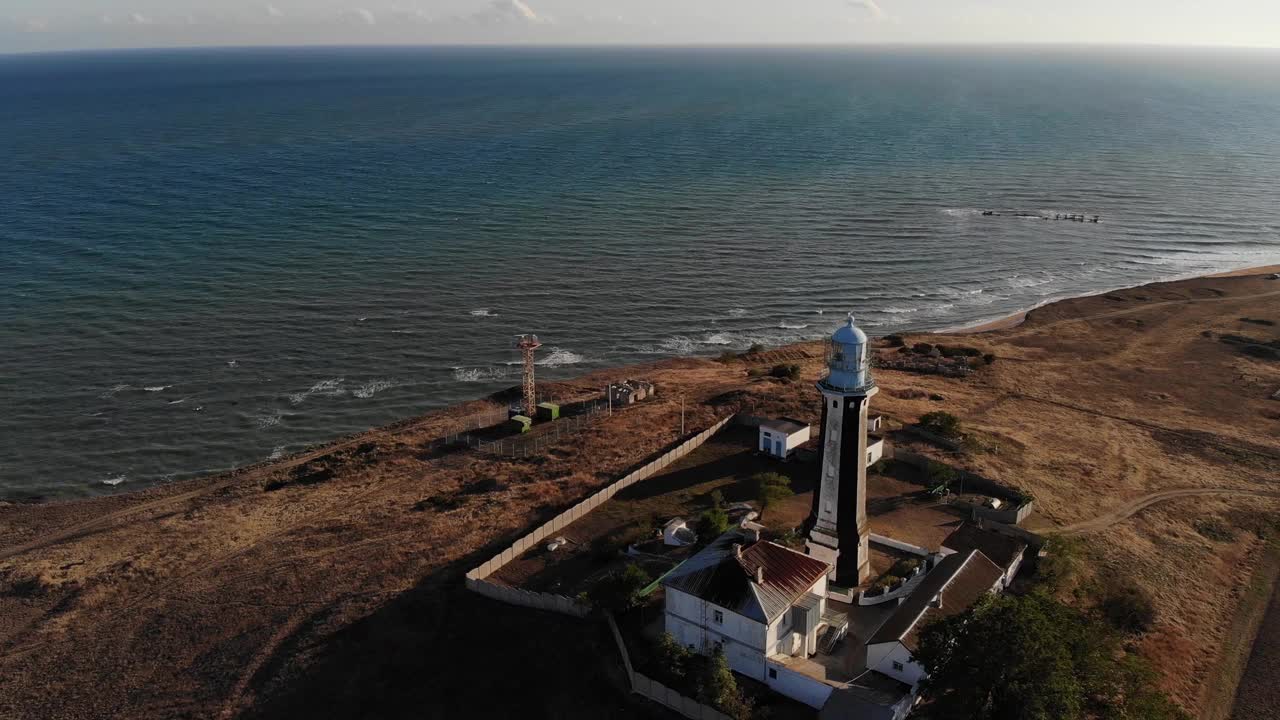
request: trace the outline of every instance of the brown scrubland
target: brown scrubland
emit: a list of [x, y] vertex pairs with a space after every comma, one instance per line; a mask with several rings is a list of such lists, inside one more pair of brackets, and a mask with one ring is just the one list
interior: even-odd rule
[[[470, 414], [496, 406], [491, 399], [458, 406], [235, 472], [94, 500], [0, 507], [0, 718], [391, 716], [655, 717], [659, 710], [627, 695], [612, 640], [595, 624], [496, 604], [462, 589], [461, 575], [520, 535], [677, 440], [682, 396], [690, 434], [734, 411], [817, 419], [821, 347], [808, 344], [739, 359], [679, 359], [595, 373], [554, 388], [560, 394], [586, 393], [615, 378], [642, 377], [658, 383], [658, 398], [600, 418], [540, 456], [514, 460], [432, 444]], [[1026, 526], [1039, 533], [1073, 532], [1093, 580], [1123, 577], [1149, 592], [1159, 613], [1153, 628], [1135, 640], [1173, 698], [1201, 717], [1224, 717], [1250, 649], [1236, 614], [1267, 544], [1263, 537], [1280, 503], [1280, 363], [1265, 350], [1280, 342], [1280, 323], [1280, 281], [1256, 275], [1163, 283], [1055, 303], [1030, 312], [1023, 323], [963, 336], [907, 336], [906, 342], [963, 343], [997, 359], [963, 379], [880, 370], [876, 409], [905, 424], [934, 409], [953, 413], [978, 443], [976, 451], [939, 453], [949, 462], [1033, 493], [1037, 508]], [[784, 358], [801, 366], [800, 382], [747, 372]]]

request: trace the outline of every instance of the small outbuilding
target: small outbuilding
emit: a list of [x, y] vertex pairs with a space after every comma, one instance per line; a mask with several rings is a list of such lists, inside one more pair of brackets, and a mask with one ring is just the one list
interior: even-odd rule
[[697, 541], [697, 536], [692, 530], [688, 528], [687, 523], [684, 518], [676, 517], [666, 523], [663, 528], [663, 540], [665, 545], [678, 547], [692, 545]]
[[771, 456], [781, 459], [786, 459], [791, 456], [795, 449], [810, 439], [811, 432], [808, 424], [799, 420], [784, 417], [779, 419], [763, 421], [759, 428], [758, 450]]
[[532, 419], [524, 415], [514, 415], [509, 421], [512, 429], [520, 433], [524, 433], [529, 432], [532, 424]]
[[537, 415], [539, 420], [557, 420], [560, 416], [560, 405], [549, 402], [544, 402], [537, 405]]

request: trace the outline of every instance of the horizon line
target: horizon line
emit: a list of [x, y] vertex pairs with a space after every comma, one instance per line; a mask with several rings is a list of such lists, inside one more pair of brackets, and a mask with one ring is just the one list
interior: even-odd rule
[[1207, 43], [1162, 43], [1118, 42], [1014, 41], [993, 42], [963, 41], [931, 42], [882, 41], [860, 41], [844, 43], [815, 42], [811, 43], [777, 42], [616, 43], [482, 42], [374, 43], [319, 43], [257, 44], [162, 45], [127, 47], [91, 47], [50, 50], [21, 50], [8, 52], [0, 51], [0, 57], [129, 52], [235, 50], [346, 49], [634, 49], [638, 50], [683, 49], [729, 50], [734, 49], [867, 49], [890, 48], [933, 49], [1033, 49], [1040, 48], [1083, 49], [1280, 51], [1280, 45], [1230, 45]]

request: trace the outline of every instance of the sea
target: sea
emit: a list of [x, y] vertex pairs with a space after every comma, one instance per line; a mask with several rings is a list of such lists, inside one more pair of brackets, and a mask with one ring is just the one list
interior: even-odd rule
[[516, 333], [538, 333], [540, 378], [565, 378], [605, 367], [820, 338], [852, 311], [870, 333], [956, 328], [1058, 299], [1152, 281], [1280, 262], [1280, 54], [1274, 51], [1093, 48], [394, 48], [156, 50], [0, 56], [0, 500], [61, 499], [119, 492], [250, 464], [517, 384]]

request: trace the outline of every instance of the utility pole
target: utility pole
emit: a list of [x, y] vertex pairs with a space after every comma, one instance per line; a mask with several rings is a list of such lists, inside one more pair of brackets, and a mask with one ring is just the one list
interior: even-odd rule
[[685, 433], [685, 399], [683, 395], [681, 397], [681, 414], [680, 435], [682, 438]]

